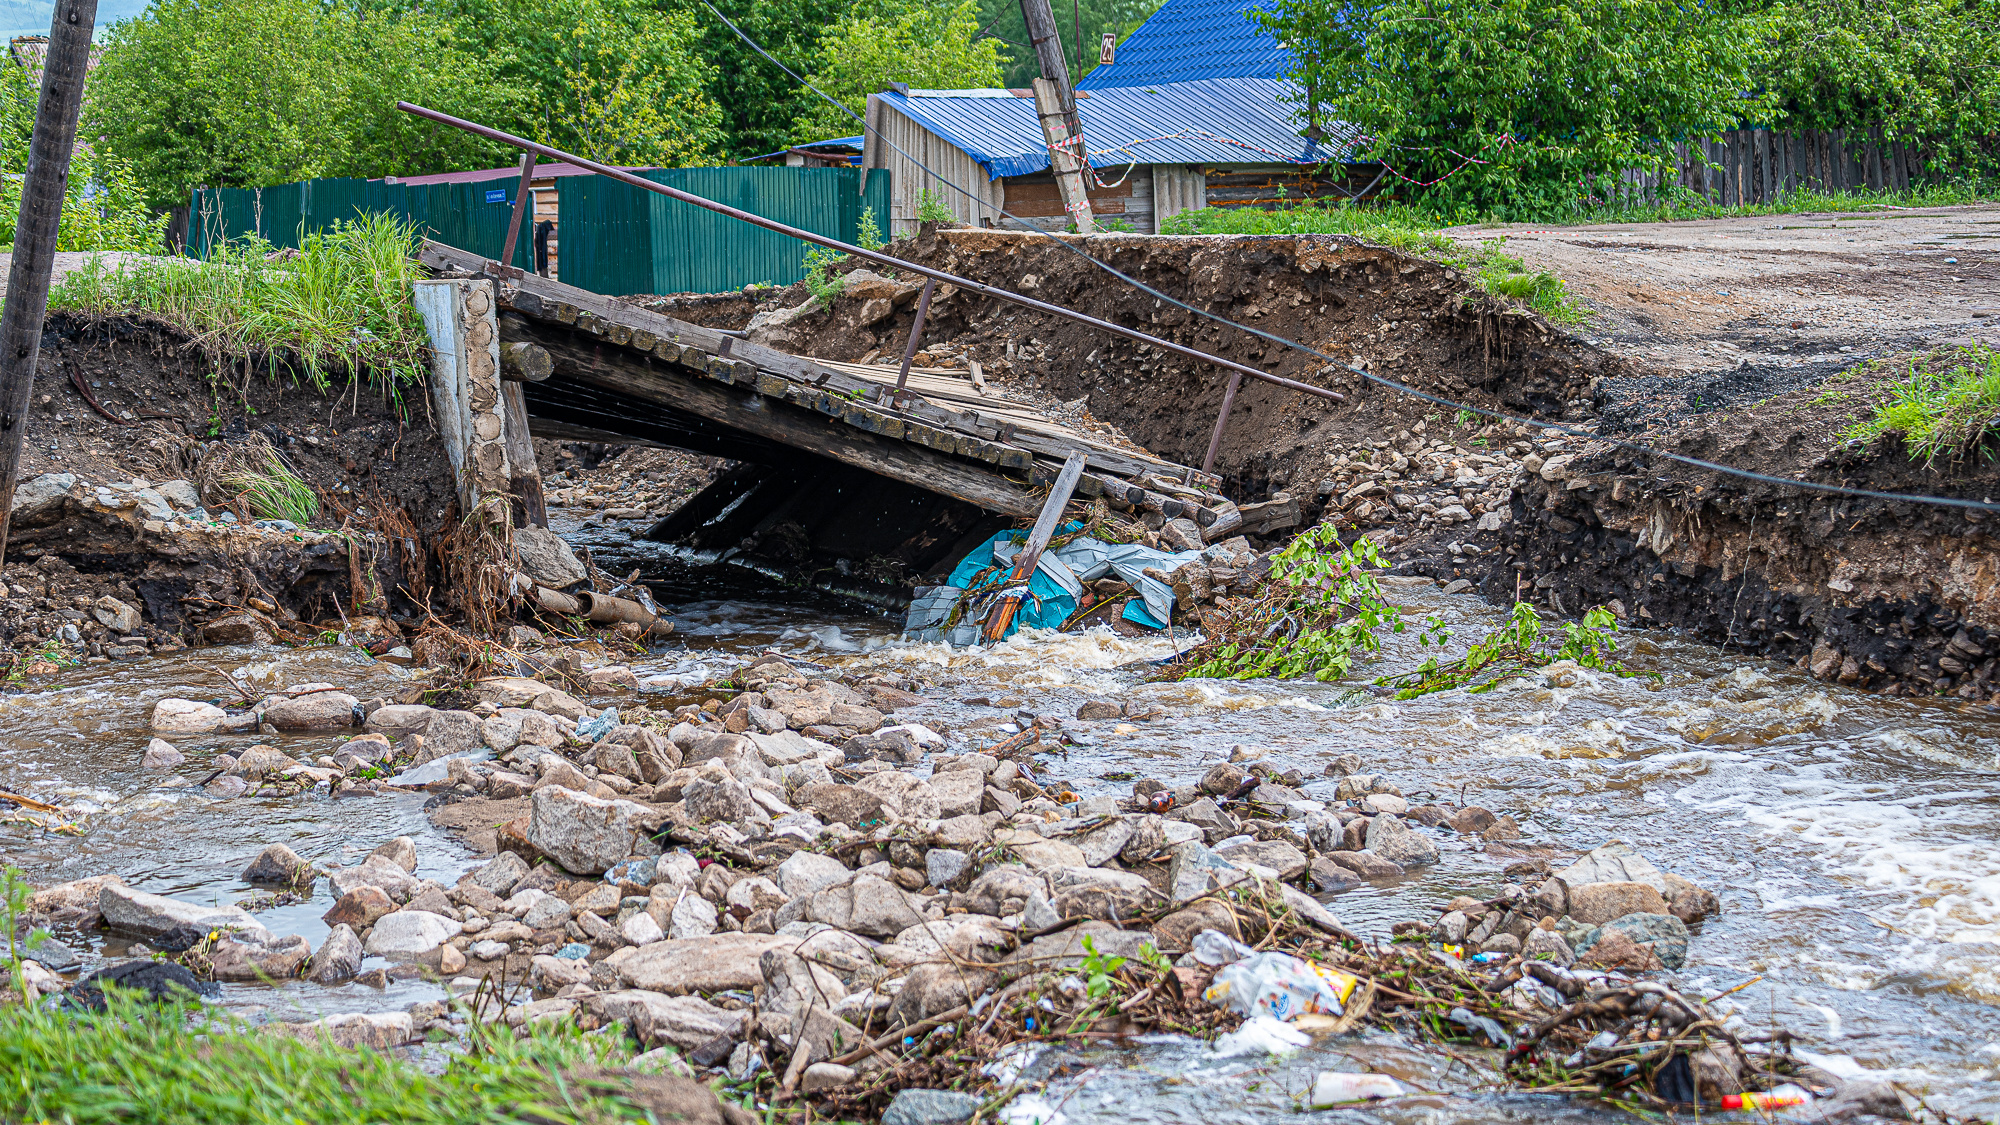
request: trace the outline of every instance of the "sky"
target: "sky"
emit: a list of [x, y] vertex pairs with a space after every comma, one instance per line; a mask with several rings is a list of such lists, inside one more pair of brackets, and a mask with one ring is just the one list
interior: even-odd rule
[[[0, 40], [22, 35], [48, 35], [53, 19], [54, 4], [49, 0], [0, 0]], [[103, 30], [118, 21], [138, 15], [146, 9], [150, 0], [99, 0], [96, 21], [98, 37], [101, 38]]]

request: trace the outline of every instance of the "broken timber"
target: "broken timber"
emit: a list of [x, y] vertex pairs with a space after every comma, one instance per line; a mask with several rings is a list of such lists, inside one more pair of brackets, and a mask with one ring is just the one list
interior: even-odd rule
[[[1241, 523], [1233, 504], [1215, 492], [1217, 477], [1136, 451], [1116, 449], [1046, 421], [1034, 425], [913, 395], [892, 407], [893, 388], [836, 366], [802, 358], [541, 277], [435, 242], [426, 242], [420, 259], [434, 270], [494, 280], [501, 310], [506, 340], [537, 345], [549, 355], [554, 373], [542, 381], [509, 383], [527, 390], [528, 412], [569, 428], [636, 437], [746, 460], [748, 450], [773, 444], [825, 458], [1013, 518], [1035, 516], [1062, 462], [1079, 453], [1086, 467], [1075, 488], [1082, 497], [1103, 497], [1114, 507], [1190, 519], [1213, 536]], [[680, 440], [654, 437], [661, 430]]]

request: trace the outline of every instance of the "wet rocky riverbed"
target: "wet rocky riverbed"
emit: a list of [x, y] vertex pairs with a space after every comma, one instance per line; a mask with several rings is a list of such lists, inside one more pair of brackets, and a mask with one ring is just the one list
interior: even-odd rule
[[[1346, 753], [1395, 780], [1409, 800], [1481, 805], [1522, 825], [1515, 842], [1438, 833], [1439, 863], [1322, 898], [1335, 915], [1363, 937], [1386, 939], [1395, 921], [1431, 917], [1458, 895], [1490, 896], [1508, 865], [1533, 856], [1561, 864], [1613, 838], [1719, 895], [1723, 912], [1699, 923], [1678, 986], [1758, 1024], [1793, 1029], [1818, 1066], [1894, 1079], [1956, 1114], [2000, 1115], [2000, 721], [1988, 709], [1880, 698], [1816, 682], [1791, 669], [1654, 634], [1629, 634], [1621, 648], [1637, 678], [1560, 666], [1476, 696], [1456, 691], [1398, 703], [1354, 683], [1152, 683], [1148, 675], [1187, 638], [1028, 635], [976, 652], [896, 640], [894, 622], [822, 602], [755, 600], [755, 577], [700, 570], [603, 539], [593, 547], [606, 572], [645, 564], [680, 631], [629, 666], [646, 693], [668, 697], [769, 650], [849, 672], [890, 671], [923, 681], [922, 702], [895, 715], [944, 733], [958, 752], [1003, 741], [1024, 713], [1059, 716], [1068, 741], [1039, 765], [1084, 798], [1129, 795], [1137, 778], [1184, 786], [1231, 757], [1304, 774], [1309, 798], [1333, 797], [1327, 766]], [[139, 767], [156, 699], [226, 694], [225, 672], [259, 691], [323, 680], [359, 696], [395, 696], [415, 673], [343, 648], [264, 649], [240, 646], [78, 668], [0, 699], [0, 788], [63, 806], [63, 816], [0, 822], [0, 854], [42, 885], [111, 871], [138, 889], [219, 905], [253, 897], [237, 874], [267, 843], [283, 843], [316, 864], [354, 864], [392, 836], [414, 837], [421, 876], [448, 884], [484, 858], [430, 823], [423, 795], [216, 798]], [[1432, 1095], [1340, 1114], [1387, 1121], [1508, 1121], [1611, 1116], [1550, 1097], [1487, 1092], [1492, 1073], [1379, 1031], [1325, 1042], [1292, 1058], [1223, 1057], [1186, 1039], [1041, 1053], [1025, 1071], [1072, 1120], [1281, 1121], [1308, 1117], [1296, 1098], [1319, 1069], [1378, 1069]], [[443, 993], [413, 979], [387, 985], [225, 985], [222, 1003], [255, 1018], [398, 1009]], [[242, 733], [177, 739], [188, 758], [170, 777], [201, 782], [214, 755], [265, 741], [304, 761], [328, 752], [333, 736]], [[1391, 591], [1414, 612], [1441, 616], [1462, 644], [1500, 623], [1500, 612], [1473, 597], [1408, 583]], [[307, 900], [252, 911], [273, 932], [323, 941], [332, 894], [324, 879]], [[1161, 710], [1149, 721], [1074, 719], [1092, 699]], [[1410, 636], [1392, 639], [1373, 675], [1411, 668], [1423, 655]], [[100, 935], [65, 934], [89, 967], [125, 951]]]

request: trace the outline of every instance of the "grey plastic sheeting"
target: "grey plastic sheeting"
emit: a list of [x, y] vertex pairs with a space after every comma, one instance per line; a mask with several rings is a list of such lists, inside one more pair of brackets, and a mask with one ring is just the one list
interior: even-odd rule
[[[1130, 585], [1139, 596], [1149, 614], [1162, 623], [1171, 620], [1175, 600], [1171, 587], [1142, 573], [1151, 567], [1167, 573], [1203, 557], [1203, 551], [1166, 552], [1136, 544], [1110, 544], [1083, 536], [1040, 558], [1037, 569], [1073, 596], [1080, 598], [1086, 584], [1111, 574]], [[956, 646], [976, 643], [979, 637], [977, 625], [962, 623], [945, 632], [941, 627], [965, 591], [949, 585], [920, 588], [906, 618], [905, 633], [917, 640], [943, 640]], [[996, 564], [1011, 564], [1024, 545], [1012, 540], [993, 545], [992, 552]]]

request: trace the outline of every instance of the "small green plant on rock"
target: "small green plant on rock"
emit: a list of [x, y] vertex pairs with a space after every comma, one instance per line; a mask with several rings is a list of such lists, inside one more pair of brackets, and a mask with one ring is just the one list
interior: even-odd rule
[[940, 193], [924, 188], [915, 199], [917, 220], [921, 223], [952, 223], [957, 221], [957, 216], [953, 213], [944, 197]]

